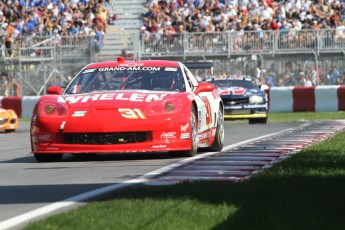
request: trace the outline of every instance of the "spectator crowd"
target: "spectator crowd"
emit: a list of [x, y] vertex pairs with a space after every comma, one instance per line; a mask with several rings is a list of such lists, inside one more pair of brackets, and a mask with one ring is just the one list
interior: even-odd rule
[[[6, 0], [0, 2], [0, 33], [1, 43], [5, 45], [5, 52], [2, 52], [2, 56], [12, 57], [14, 54], [14, 46], [24, 46], [28, 47], [39, 41], [39, 38], [45, 39], [52, 37], [55, 44], [60, 45], [63, 41], [63, 36], [89, 36], [93, 39], [95, 51], [98, 53], [103, 45], [104, 34], [106, 33], [109, 21], [114, 19], [110, 14], [110, 8], [111, 0]], [[2, 73], [0, 81], [0, 96], [20, 96], [20, 86], [16, 78], [6, 73]]]
[[345, 21], [345, 2], [340, 0], [286, 0], [282, 1], [266, 0], [148, 0], [145, 8], [144, 19], [144, 26], [140, 29], [144, 34], [145, 32], [166, 34], [188, 32], [209, 32], [259, 30], [277, 30], [286, 31], [290, 30], [313, 29], [318, 30], [322, 28], [336, 28], [340, 30], [345, 30], [344, 19]]
[[102, 46], [102, 42], [103, 36], [106, 31], [108, 25], [110, 0], [9, 0], [5, 1], [0, 1], [0, 24], [3, 31], [4, 40], [7, 50], [9, 56], [13, 55], [13, 47], [16, 43], [32, 41], [34, 37], [56, 37], [72, 35], [95, 36], [98, 46]]
[[252, 74], [255, 78], [258, 83], [267, 85], [268, 87], [285, 86], [306, 86], [333, 85], [345, 85], [345, 72], [341, 73], [337, 66], [330, 62], [326, 62], [325, 64], [317, 66], [313, 63], [308, 64], [304, 63], [295, 63], [289, 62], [285, 64], [283, 71], [278, 71], [274, 64], [271, 64], [270, 68], [264, 69], [257, 68], [252, 71]]
[[[216, 32], [231, 32], [234, 36], [232, 51], [239, 49], [248, 50], [248, 44], [262, 48], [259, 43], [266, 44], [262, 42], [266, 32], [273, 31], [279, 32], [279, 39], [278, 46], [287, 49], [302, 46], [306, 48], [315, 48], [314, 31], [324, 29], [326, 35], [322, 45], [330, 46], [340, 39], [345, 39], [345, 1], [338, 0], [217, 0], [148, 0], [145, 9], [143, 25], [140, 29], [142, 37], [147, 44], [153, 44], [157, 47], [163, 36], [167, 38], [182, 33], [201, 32], [205, 33]], [[339, 85], [344, 84], [345, 73], [341, 74], [337, 66], [327, 63], [316, 69], [314, 64], [305, 65], [296, 63], [292, 65], [286, 65], [281, 72], [260, 69], [259, 81], [270, 86], [305, 86], [328, 85]], [[255, 40], [244, 32], [255, 32], [260, 39]], [[334, 29], [336, 33], [330, 37], [327, 29]], [[297, 36], [296, 31], [307, 31]], [[271, 42], [269, 37], [267, 43]], [[291, 43], [284, 43], [291, 40]], [[237, 39], [241, 40], [237, 44]]]

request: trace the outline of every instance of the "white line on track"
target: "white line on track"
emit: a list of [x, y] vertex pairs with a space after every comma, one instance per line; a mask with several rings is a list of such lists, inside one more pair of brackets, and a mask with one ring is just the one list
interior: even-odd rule
[[[0, 230], [7, 230], [29, 222], [33, 220], [58, 210], [76, 205], [82, 202], [101, 195], [131, 186], [149, 182], [150, 179], [184, 165], [196, 160], [204, 158], [219, 153], [217, 152], [209, 152], [200, 154], [194, 157], [184, 159], [180, 161], [148, 173], [144, 175], [134, 179], [123, 182], [119, 184], [115, 184], [111, 185], [74, 196], [61, 201], [56, 202], [11, 218], [0, 222]], [[284, 133], [291, 130], [295, 130], [290, 128], [281, 131], [266, 135], [244, 141], [231, 145], [224, 147], [222, 151], [226, 151], [248, 143]]]

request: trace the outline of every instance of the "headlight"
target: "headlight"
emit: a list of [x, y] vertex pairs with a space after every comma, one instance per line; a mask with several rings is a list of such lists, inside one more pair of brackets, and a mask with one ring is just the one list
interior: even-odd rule
[[38, 114], [39, 116], [52, 117], [58, 118], [59, 117], [64, 117], [68, 115], [68, 111], [67, 111], [66, 107], [56, 102], [50, 101], [44, 101], [39, 105]]
[[255, 96], [250, 96], [249, 99], [249, 103], [252, 104], [263, 103], [263, 97], [261, 96], [253, 95]]
[[157, 101], [153, 103], [150, 103], [148, 107], [145, 110], [145, 114], [155, 114], [155, 115], [159, 114], [176, 113], [180, 111], [182, 106], [181, 99], [171, 98], [169, 99], [164, 99], [160, 101]]

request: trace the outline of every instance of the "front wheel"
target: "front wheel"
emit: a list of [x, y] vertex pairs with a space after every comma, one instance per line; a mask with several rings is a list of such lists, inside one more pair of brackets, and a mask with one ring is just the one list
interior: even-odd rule
[[63, 154], [34, 154], [34, 156], [37, 161], [44, 162], [56, 162], [61, 160], [63, 156]]
[[218, 152], [222, 150], [223, 149], [224, 141], [224, 117], [222, 111], [219, 111], [218, 113], [217, 126], [216, 130], [215, 139], [211, 147], [207, 148], [208, 151], [214, 151]]

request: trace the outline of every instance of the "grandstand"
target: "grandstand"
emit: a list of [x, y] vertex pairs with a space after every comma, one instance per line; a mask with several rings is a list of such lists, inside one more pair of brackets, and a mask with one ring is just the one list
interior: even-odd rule
[[[263, 77], [268, 77], [270, 66], [275, 65], [276, 85], [300, 85], [302, 80], [288, 82], [285, 78], [312, 75], [317, 70], [317, 80], [313, 83], [318, 85], [331, 83], [327, 78], [331, 70], [331, 66], [335, 66], [340, 73], [344, 73], [345, 43], [345, 27], [343, 21], [345, 17], [345, 4], [336, 0], [327, 2], [319, 1], [319, 6], [308, 0], [302, 2], [299, 13], [285, 12], [285, 16], [280, 12], [286, 8], [294, 11], [290, 1], [271, 1], [269, 5], [277, 15], [271, 20], [259, 14], [253, 17], [254, 11], [263, 1], [258, 2], [251, 0], [243, 7], [243, 2], [231, 1], [234, 5], [220, 1], [218, 5], [207, 1], [200, 7], [175, 1], [118, 0], [109, 2], [102, 0], [99, 4], [107, 4], [110, 19], [104, 35], [103, 45], [99, 53], [95, 52], [93, 41], [95, 34], [91, 29], [96, 25], [93, 19], [98, 15], [87, 10], [89, 18], [81, 18], [80, 22], [89, 29], [91, 33], [83, 33], [73, 34], [71, 30], [65, 30], [63, 25], [58, 27], [58, 33], [43, 34], [37, 33], [28, 33], [18, 36], [14, 44], [14, 57], [2, 56], [1, 71], [18, 78], [22, 86], [22, 95], [38, 95], [43, 93], [45, 88], [52, 79], [60, 77], [66, 79], [72, 76], [83, 66], [91, 62], [105, 60], [115, 60], [118, 55], [123, 55], [130, 59], [170, 59], [184, 61], [199, 61], [211, 60], [215, 63], [214, 74], [257, 74], [258, 69]], [[322, 12], [302, 10], [306, 3], [310, 3], [310, 9], [319, 9], [326, 10], [325, 6], [329, 6], [331, 17], [322, 19]], [[2, 15], [6, 15], [3, 6], [0, 12], [0, 24]], [[97, 2], [88, 8], [98, 7]], [[76, 16], [71, 11], [72, 19]], [[194, 22], [189, 23], [187, 19]], [[302, 70], [297, 68], [303, 66]], [[73, 11], [78, 12], [79, 8]], [[290, 70], [291, 74], [287, 75]]]

